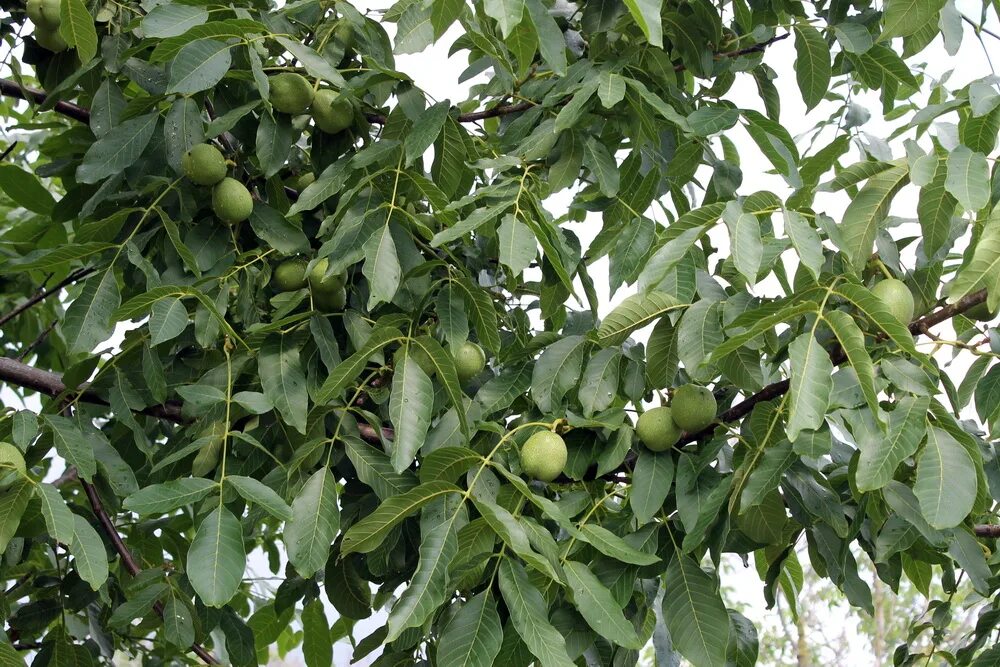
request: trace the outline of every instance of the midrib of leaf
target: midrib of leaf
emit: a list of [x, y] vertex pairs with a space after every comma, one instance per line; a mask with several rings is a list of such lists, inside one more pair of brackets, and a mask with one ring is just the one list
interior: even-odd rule
[[[745, 487], [752, 473], [756, 468], [766, 449], [766, 443], [770, 442], [775, 429], [780, 422], [780, 418], [784, 413], [784, 407], [789, 393], [785, 393], [782, 397], [781, 401], [772, 413], [769, 419], [768, 426], [760, 445], [753, 450], [751, 461], [746, 473], [740, 476], [731, 492], [729, 504], [729, 512], [731, 513], [736, 509], [736, 505], [740, 500]], [[741, 507], [741, 513], [748, 508]]]

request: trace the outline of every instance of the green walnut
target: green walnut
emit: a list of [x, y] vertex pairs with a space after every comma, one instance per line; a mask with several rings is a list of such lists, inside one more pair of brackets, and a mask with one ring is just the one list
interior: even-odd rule
[[235, 179], [226, 177], [213, 188], [212, 197], [212, 206], [216, 216], [225, 222], [232, 224], [246, 220], [250, 215], [253, 209], [253, 200], [248, 190], [242, 183]]
[[668, 450], [678, 442], [682, 433], [681, 429], [673, 420], [671, 408], [667, 407], [658, 407], [646, 411], [639, 418], [636, 425], [636, 432], [640, 440], [649, 450], [657, 452]]
[[[28, 16], [36, 27], [44, 29], [50, 33], [57, 30], [61, 24], [60, 0], [28, 0], [26, 4], [26, 11]], [[38, 41], [36, 34], [36, 41]]]
[[901, 280], [889, 278], [876, 284], [871, 291], [887, 308], [893, 316], [903, 324], [907, 324], [912, 320], [915, 308], [914, 298], [908, 287]]
[[226, 177], [227, 166], [223, 155], [216, 147], [210, 144], [197, 144], [183, 154], [181, 162], [182, 172], [188, 179], [197, 184], [207, 186], [215, 185]]
[[458, 377], [461, 382], [466, 382], [480, 373], [485, 368], [486, 358], [485, 354], [482, 348], [474, 342], [466, 341], [454, 352], [454, 360]]
[[691, 384], [687, 384], [680, 387], [675, 391], [671, 405], [671, 416], [675, 424], [686, 432], [693, 433], [699, 432], [714, 421], [718, 407], [712, 392], [706, 388]]
[[313, 119], [318, 127], [324, 132], [331, 134], [336, 134], [350, 127], [354, 120], [354, 112], [350, 101], [345, 97], [330, 89], [322, 89], [316, 93], [311, 106]]
[[38, 45], [47, 50], [56, 53], [64, 51], [68, 48], [68, 44], [63, 37], [59, 34], [58, 29], [49, 29], [38, 26], [33, 34], [34, 39]]
[[308, 280], [311, 288], [315, 294], [322, 293], [331, 293], [339, 289], [343, 289], [345, 284], [345, 276], [341, 273], [337, 273], [328, 275], [329, 262], [328, 258], [323, 258], [318, 260], [309, 273]]
[[549, 482], [555, 479], [562, 473], [568, 457], [566, 445], [562, 437], [552, 431], [540, 431], [531, 435], [521, 448], [520, 456], [522, 469], [531, 478], [545, 482]]
[[272, 278], [272, 283], [279, 292], [285, 292], [298, 290], [303, 288], [307, 283], [307, 261], [301, 258], [289, 258], [278, 264], [273, 273]]
[[299, 74], [291, 72], [284, 72], [269, 78], [270, 91], [269, 99], [273, 108], [280, 112], [291, 114], [301, 114], [308, 110], [313, 101], [314, 91], [313, 87], [306, 78]]
[[323, 312], [338, 312], [345, 309], [347, 302], [347, 295], [345, 287], [341, 285], [330, 291], [313, 292], [313, 302], [316, 308]]

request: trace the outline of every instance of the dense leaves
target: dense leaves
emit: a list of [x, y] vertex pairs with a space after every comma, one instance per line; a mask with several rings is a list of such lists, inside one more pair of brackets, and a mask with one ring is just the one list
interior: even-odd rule
[[[0, 383], [0, 574], [5, 580], [2, 664], [108, 664], [129, 653], [152, 665], [219, 659], [241, 667], [299, 651], [308, 667], [331, 664], [343, 649], [381, 665], [630, 665], [650, 643], [658, 664], [753, 665], [757, 634], [720, 582], [722, 559], [755, 560], [765, 599], [795, 605], [803, 558], [859, 609], [874, 609], [867, 563], [889, 590], [908, 578], [930, 597], [932, 578], [944, 593], [895, 653], [895, 665], [934, 662], [914, 649], [921, 635], [945, 636], [957, 588], [974, 590], [979, 623], [948, 664], [991, 664], [996, 658], [996, 497], [1000, 489], [994, 433], [1000, 414], [1000, 336], [988, 325], [1000, 306], [1000, 91], [987, 71], [938, 76], [920, 64], [996, 36], [997, 3], [974, 7], [936, 0], [830, 3], [627, 0], [405, 0], [366, 14], [347, 2], [235, 3], [34, 1], [4, 5], [3, 34], [14, 79], [2, 82], [4, 125], [18, 132], [0, 164]], [[712, 406], [666, 451], [652, 452], [635, 436], [636, 417], [688, 384]], [[442, 72], [402, 71], [397, 54], [449, 53], [468, 99], [437, 99], [420, 88]], [[885, 303], [875, 284], [902, 279], [915, 304]], [[556, 449], [519, 455], [530, 437]]]

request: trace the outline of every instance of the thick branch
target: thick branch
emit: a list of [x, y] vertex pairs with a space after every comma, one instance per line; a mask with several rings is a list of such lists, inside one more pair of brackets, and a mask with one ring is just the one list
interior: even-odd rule
[[[0, 95], [22, 99], [38, 105], [44, 104], [48, 97], [45, 92], [19, 84], [15, 81], [8, 79], [0, 79]], [[90, 113], [88, 109], [69, 102], [59, 101], [53, 105], [52, 110], [63, 115], [89, 125]]]
[[[81, 483], [92, 509], [98, 518], [103, 531], [108, 537], [129, 573], [133, 576], [139, 575], [141, 568], [122, 539], [106, 510], [94, 486], [81, 478]], [[214, 656], [198, 643], [190, 645], [190, 650], [203, 660], [207, 664], [220, 664]], [[154, 609], [158, 615], [163, 616], [163, 605], [158, 602], [154, 604]]]

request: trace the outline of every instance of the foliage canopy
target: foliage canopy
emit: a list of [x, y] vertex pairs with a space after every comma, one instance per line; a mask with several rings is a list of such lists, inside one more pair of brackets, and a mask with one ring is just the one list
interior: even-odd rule
[[[1000, 100], [995, 76], [950, 84], [926, 75], [920, 57], [955, 52], [1000, 10], [994, 1], [968, 17], [950, 0], [830, 0], [580, 0], [401, 0], [383, 12], [362, 12], [343, 0], [264, 2], [34, 0], [4, 3], [3, 34], [9, 49], [2, 115], [18, 132], [0, 167], [0, 314], [4, 395], [29, 398], [0, 412], [0, 572], [6, 581], [3, 664], [99, 664], [121, 650], [154, 665], [197, 660], [249, 665], [300, 646], [309, 667], [331, 664], [333, 642], [350, 636], [356, 660], [381, 648], [377, 665], [629, 665], [651, 638], [661, 664], [753, 665], [757, 631], [719, 594], [718, 565], [727, 552], [755, 561], [767, 598], [794, 598], [803, 576], [796, 548], [858, 608], [873, 604], [856, 559], [867, 558], [890, 589], [906, 578], [926, 594], [936, 579], [945, 593], [923, 631], [944, 634], [959, 581], [981, 595], [981, 620], [951, 663], [995, 660], [997, 567], [993, 523], [1000, 473], [990, 433], [1000, 414], [996, 334], [962, 313], [1000, 307], [1000, 172], [995, 168]], [[691, 398], [719, 412], [715, 422], [652, 451], [635, 438], [636, 416], [689, 382], [712, 389]], [[394, 61], [443, 39], [468, 63], [469, 99], [434, 101]], [[566, 462], [550, 483], [525, 476], [518, 449], [544, 429], [565, 440]], [[780, 120], [793, 95], [827, 115], [797, 138]], [[793, 86], [764, 61], [777, 42], [795, 53]], [[248, 575], [248, 560], [271, 565], [273, 586]], [[862, 129], [873, 113], [890, 129], [884, 139]], [[538, 457], [530, 467], [551, 478], [553, 458]], [[895, 651], [896, 665], [916, 660], [906, 643]], [[775, 185], [749, 192], [743, 174]], [[916, 201], [903, 218], [893, 201]], [[733, 94], [750, 81], [757, 96]]]

